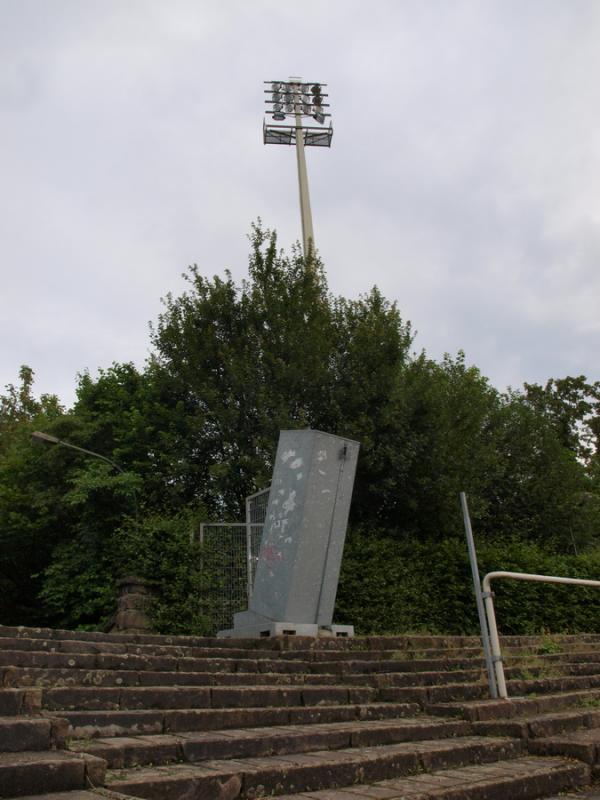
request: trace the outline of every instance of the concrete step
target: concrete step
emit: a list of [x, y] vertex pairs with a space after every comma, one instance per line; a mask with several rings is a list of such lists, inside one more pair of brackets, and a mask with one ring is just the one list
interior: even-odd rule
[[332, 723], [275, 727], [270, 729], [258, 728], [233, 729], [226, 731], [192, 731], [180, 734], [128, 737], [117, 737], [92, 740], [70, 741], [69, 748], [76, 752], [84, 752], [105, 759], [110, 768], [127, 768], [149, 764], [161, 764], [180, 761], [195, 762], [213, 758], [222, 759], [233, 759], [307, 752], [315, 750], [369, 747], [402, 742], [472, 735], [471, 725], [465, 721], [419, 717], [407, 719], [359, 721], [352, 723]]
[[40, 752], [34, 751], [25, 751], [17, 753], [0, 753], [0, 797], [20, 796], [86, 788], [87, 784], [96, 785], [103, 785], [105, 776], [106, 762], [93, 756], [61, 751]]
[[500, 761], [491, 765], [477, 765], [438, 771], [433, 773], [427, 772], [405, 778], [350, 785], [337, 789], [281, 796], [280, 800], [531, 800], [547, 797], [549, 793], [561, 792], [560, 798], [555, 797], [551, 800], [585, 800], [600, 800], [600, 795], [563, 795], [562, 791], [584, 786], [589, 783], [589, 770], [582, 764], [576, 764], [565, 759], [545, 758], [520, 758], [509, 761]]
[[329, 751], [315, 751], [299, 754], [232, 760], [212, 760], [202, 762], [195, 766], [176, 764], [160, 767], [131, 770], [108, 770], [106, 777], [108, 787], [140, 797], [161, 800], [186, 796], [186, 791], [191, 796], [208, 797], [227, 793], [228, 786], [241, 798], [253, 798], [259, 795], [278, 795], [287, 793], [312, 792], [355, 784], [396, 778], [420, 771], [430, 771], [479, 763], [487, 763], [519, 757], [523, 752], [522, 742], [499, 738], [462, 737], [449, 740], [435, 740]]
[[267, 708], [153, 710], [123, 711], [50, 711], [53, 718], [65, 720], [67, 725], [67, 736], [71, 738], [88, 738], [173, 733], [185, 731], [209, 731], [241, 728], [296, 725], [309, 725], [322, 723], [351, 722], [358, 720], [376, 720], [411, 717], [419, 713], [419, 706], [409, 703], [273, 707]]

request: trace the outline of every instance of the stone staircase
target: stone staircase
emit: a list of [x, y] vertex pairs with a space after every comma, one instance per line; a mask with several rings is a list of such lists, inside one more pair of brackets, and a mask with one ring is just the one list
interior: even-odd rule
[[99, 800], [103, 798], [148, 798], [155, 800], [249, 800], [268, 795], [306, 800], [508, 800], [555, 797], [558, 793], [593, 790], [593, 779], [600, 774], [600, 636], [504, 638], [510, 701], [489, 700], [479, 640], [467, 637], [396, 636], [348, 639], [288, 637], [242, 640], [89, 633], [0, 626], [0, 798], [31, 800]]

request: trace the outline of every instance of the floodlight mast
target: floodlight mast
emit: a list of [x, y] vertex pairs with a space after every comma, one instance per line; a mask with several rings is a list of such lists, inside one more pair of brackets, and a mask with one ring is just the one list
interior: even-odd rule
[[[330, 121], [328, 129], [321, 127], [331, 115], [323, 110], [330, 105], [323, 102], [323, 98], [329, 96], [321, 92], [325, 84], [304, 82], [298, 77], [290, 77], [288, 81], [267, 81], [271, 88], [264, 91], [270, 98], [265, 101], [268, 107], [266, 113], [276, 121], [284, 121], [287, 115], [294, 118], [294, 125], [263, 123], [264, 144], [296, 144], [296, 149], [304, 258], [308, 258], [315, 249], [305, 152], [305, 146], [330, 146], [333, 130]], [[312, 117], [319, 125], [303, 125], [303, 117]]]
[[300, 204], [304, 254], [307, 259], [314, 250], [314, 235], [308, 183], [308, 178], [304, 146], [304, 138], [302, 128], [302, 120], [300, 111], [296, 105], [295, 121], [296, 125], [296, 149]]

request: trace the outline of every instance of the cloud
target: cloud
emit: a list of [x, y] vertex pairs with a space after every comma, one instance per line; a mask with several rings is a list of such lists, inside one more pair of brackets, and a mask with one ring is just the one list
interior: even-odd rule
[[72, 401], [76, 372], [120, 361], [143, 363], [148, 347], [147, 321], [157, 316], [160, 296], [182, 290], [181, 272], [194, 261], [209, 275], [230, 267], [238, 281], [245, 274], [249, 223], [260, 215], [286, 246], [300, 238], [294, 151], [262, 145], [263, 80], [298, 74], [328, 83], [335, 125], [332, 151], [314, 148], [307, 154], [316, 239], [334, 292], [356, 297], [376, 283], [420, 332], [416, 343], [437, 357], [460, 348], [500, 387], [581, 372], [598, 379], [600, 274], [598, 270], [600, 210], [600, 116], [593, 77], [600, 73], [600, 8], [594, 0], [557, 1], [517, 0], [400, 3], [384, 0], [370, 5], [354, 0], [307, 1], [300, 7], [272, 2], [102, 2], [4, 0], [0, 42], [0, 232], [3, 293], [1, 383], [15, 381], [20, 363], [29, 363], [37, 371], [38, 387]]

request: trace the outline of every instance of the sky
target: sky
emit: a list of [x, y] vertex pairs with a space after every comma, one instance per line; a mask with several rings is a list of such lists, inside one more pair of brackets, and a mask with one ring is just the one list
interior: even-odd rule
[[207, 277], [230, 269], [236, 282], [246, 276], [250, 226], [259, 216], [288, 252], [301, 235], [295, 156], [292, 147], [263, 145], [264, 81], [296, 77], [327, 83], [334, 130], [332, 147], [306, 149], [315, 237], [332, 294], [355, 298], [376, 285], [417, 331], [414, 347], [437, 359], [461, 350], [499, 390], [572, 374], [599, 380], [600, 326], [600, 1], [591, 0], [306, 0], [302, 3], [266, 0], [0, 0], [0, 388], [17, 381], [21, 363], [35, 369], [35, 393], [56, 393], [67, 406], [73, 404], [78, 374], [131, 360], [141, 368], [150, 351], [149, 323], [161, 313], [161, 297], [186, 290], [182, 274], [194, 262]]

